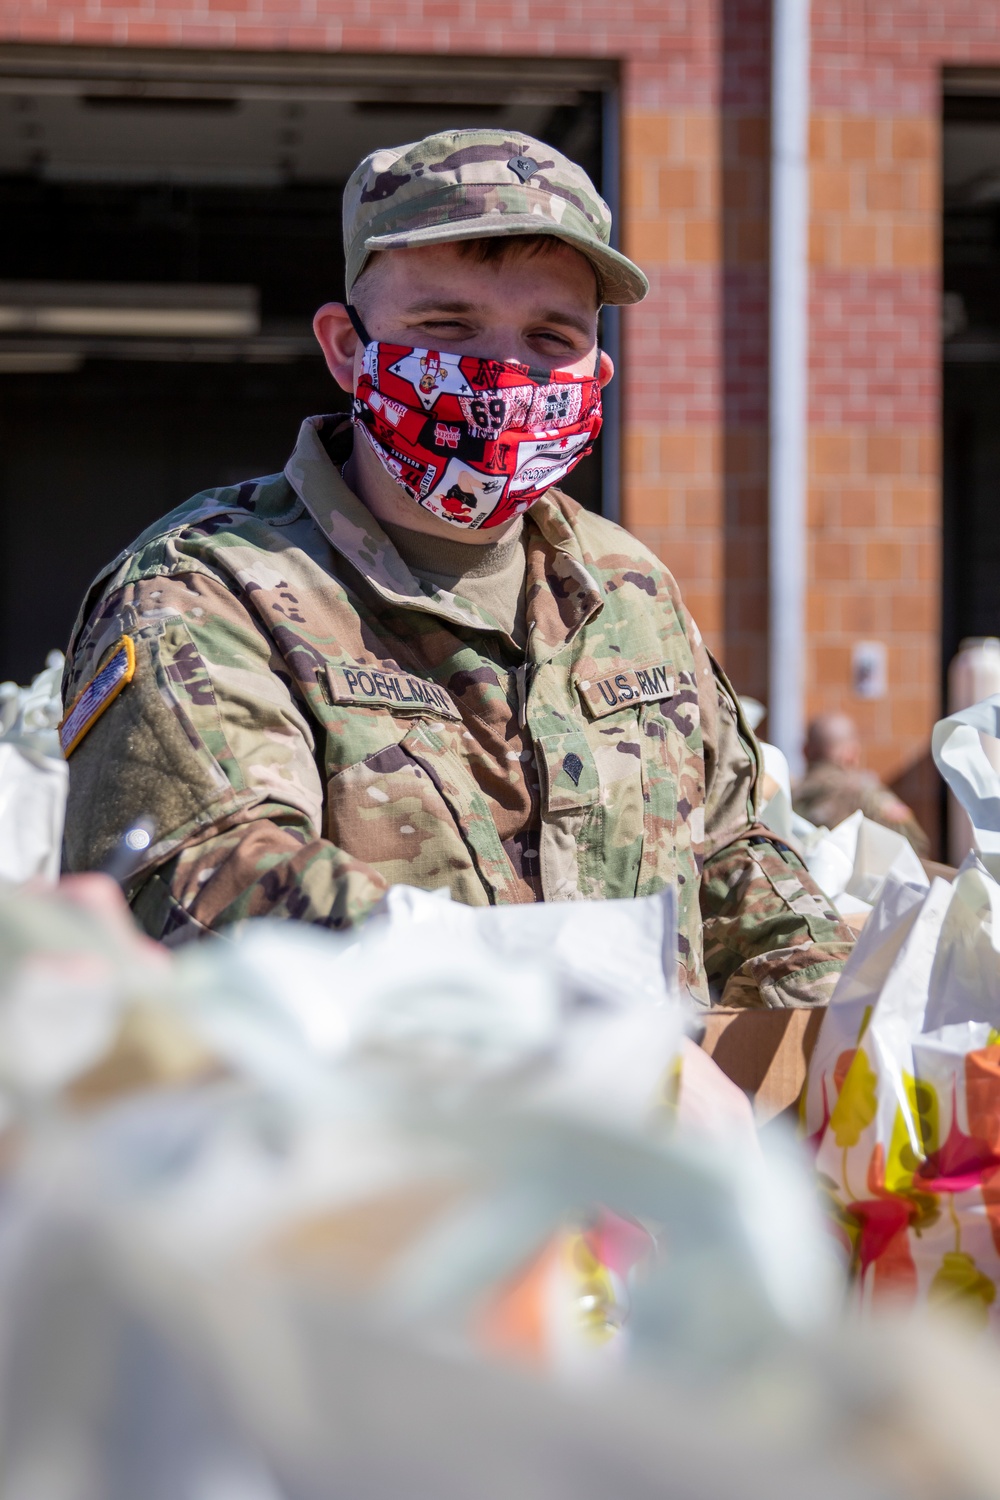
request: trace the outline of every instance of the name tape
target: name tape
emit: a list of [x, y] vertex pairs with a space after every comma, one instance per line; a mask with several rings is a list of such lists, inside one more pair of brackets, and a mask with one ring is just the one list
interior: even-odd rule
[[591, 718], [597, 718], [643, 702], [659, 701], [674, 696], [675, 680], [669, 673], [668, 663], [640, 668], [626, 668], [614, 674], [594, 681], [578, 678], [577, 687], [581, 698]]
[[334, 704], [356, 703], [369, 707], [387, 708], [395, 712], [417, 713], [462, 723], [461, 715], [446, 690], [423, 679], [375, 668], [329, 666], [326, 670]]

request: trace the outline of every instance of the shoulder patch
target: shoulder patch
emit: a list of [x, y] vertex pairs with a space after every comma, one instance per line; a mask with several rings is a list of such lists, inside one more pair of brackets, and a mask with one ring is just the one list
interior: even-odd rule
[[424, 679], [380, 669], [355, 666], [350, 668], [329, 666], [326, 670], [334, 704], [352, 703], [374, 708], [384, 708], [396, 713], [413, 713], [461, 722], [461, 715], [448, 692], [439, 686]]
[[658, 701], [674, 696], [675, 683], [668, 662], [639, 668], [623, 666], [620, 671], [597, 680], [577, 679], [577, 689], [590, 717], [596, 719], [642, 702]]
[[130, 636], [123, 635], [110, 658], [81, 691], [67, 711], [59, 727], [60, 744], [65, 758], [69, 756], [104, 711], [134, 676], [136, 660], [134, 644]]

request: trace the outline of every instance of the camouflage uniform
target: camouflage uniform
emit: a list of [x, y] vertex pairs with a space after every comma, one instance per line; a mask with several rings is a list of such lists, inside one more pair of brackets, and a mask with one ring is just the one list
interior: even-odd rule
[[339, 476], [352, 442], [349, 423], [319, 418], [306, 421], [285, 474], [199, 495], [146, 532], [94, 584], [70, 644], [65, 691], [68, 703], [114, 653], [123, 634], [135, 644], [135, 675], [72, 751], [65, 856], [72, 871], [98, 866], [133, 818], [149, 812], [158, 830], [130, 893], [135, 914], [152, 935], [174, 942], [255, 915], [291, 917], [337, 928], [363, 917], [391, 883], [444, 887], [466, 904], [643, 896], [673, 883], [679, 896], [682, 981], [700, 1001], [779, 1006], [826, 1001], [852, 940], [794, 855], [754, 821], [758, 762], [755, 744], [662, 563], [627, 533], [552, 490], [527, 513], [527, 657], [497, 623], [460, 596], [423, 592], [380, 527]]
[[919, 856], [927, 858], [930, 848], [929, 840], [909, 807], [878, 779], [874, 772], [858, 769], [847, 769], [831, 763], [821, 762], [812, 766], [794, 789], [794, 807], [796, 812], [818, 826], [832, 828], [860, 809], [866, 817], [905, 836]]

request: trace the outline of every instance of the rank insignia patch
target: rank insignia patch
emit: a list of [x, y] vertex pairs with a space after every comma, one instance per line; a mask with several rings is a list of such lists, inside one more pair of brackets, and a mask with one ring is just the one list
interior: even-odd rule
[[518, 177], [522, 184], [527, 182], [539, 169], [539, 164], [530, 157], [522, 156], [514, 156], [507, 161], [508, 168]]
[[78, 695], [66, 713], [59, 727], [59, 735], [64, 757], [68, 758], [102, 713], [132, 679], [135, 671], [135, 649], [132, 639], [127, 635], [122, 637], [110, 658]]

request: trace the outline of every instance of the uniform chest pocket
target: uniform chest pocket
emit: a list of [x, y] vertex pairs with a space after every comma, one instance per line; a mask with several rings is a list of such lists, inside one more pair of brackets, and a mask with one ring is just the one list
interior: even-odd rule
[[599, 776], [593, 750], [584, 731], [575, 728], [551, 734], [535, 735], [533, 741], [540, 778], [542, 824], [539, 847], [543, 893], [546, 900], [569, 900], [604, 895], [601, 877], [603, 814]]
[[556, 814], [583, 811], [600, 803], [600, 780], [593, 751], [586, 735], [581, 730], [568, 730], [564, 732], [536, 737], [534, 744], [540, 775], [543, 806], [546, 812]]
[[638, 894], [646, 894], [678, 879], [681, 872], [686, 880], [695, 878], [703, 844], [705, 787], [700, 705], [691, 674], [678, 673], [678, 691], [671, 700], [645, 705], [640, 716], [640, 727], [646, 834]]
[[644, 784], [658, 816], [671, 818], [687, 817], [692, 809], [703, 807], [705, 795], [704, 762], [699, 700], [695, 686], [686, 682], [682, 673], [676, 695], [670, 700], [644, 706], [640, 719], [640, 740], [642, 747]]
[[447, 887], [455, 900], [472, 906], [490, 902], [490, 853], [509, 879], [510, 868], [497, 839], [495, 852], [478, 848], [465, 788], [461, 784], [461, 769], [435, 732], [427, 725], [411, 722], [400, 735], [401, 726], [386, 716], [384, 733], [387, 741], [328, 778], [326, 793], [326, 836], [345, 852], [377, 870], [391, 884], [408, 884], [430, 890]]
[[672, 804], [668, 812], [665, 800], [671, 792], [665, 764], [678, 757], [663, 754], [666, 743], [677, 735], [672, 721], [676, 705], [684, 698], [683, 678], [671, 661], [653, 659], [640, 666], [622, 662], [613, 674], [578, 675], [574, 683], [589, 722], [587, 732], [594, 747], [610, 844], [617, 850], [628, 849], [628, 854], [617, 876], [627, 884], [637, 859], [637, 845], [653, 826], [661, 834], [664, 822], [673, 822], [676, 797], [669, 797]]
[[602, 816], [601, 877], [603, 893], [608, 899], [634, 896], [641, 862], [646, 826], [641, 737], [641, 711], [632, 708], [600, 719], [588, 727], [599, 779]]

